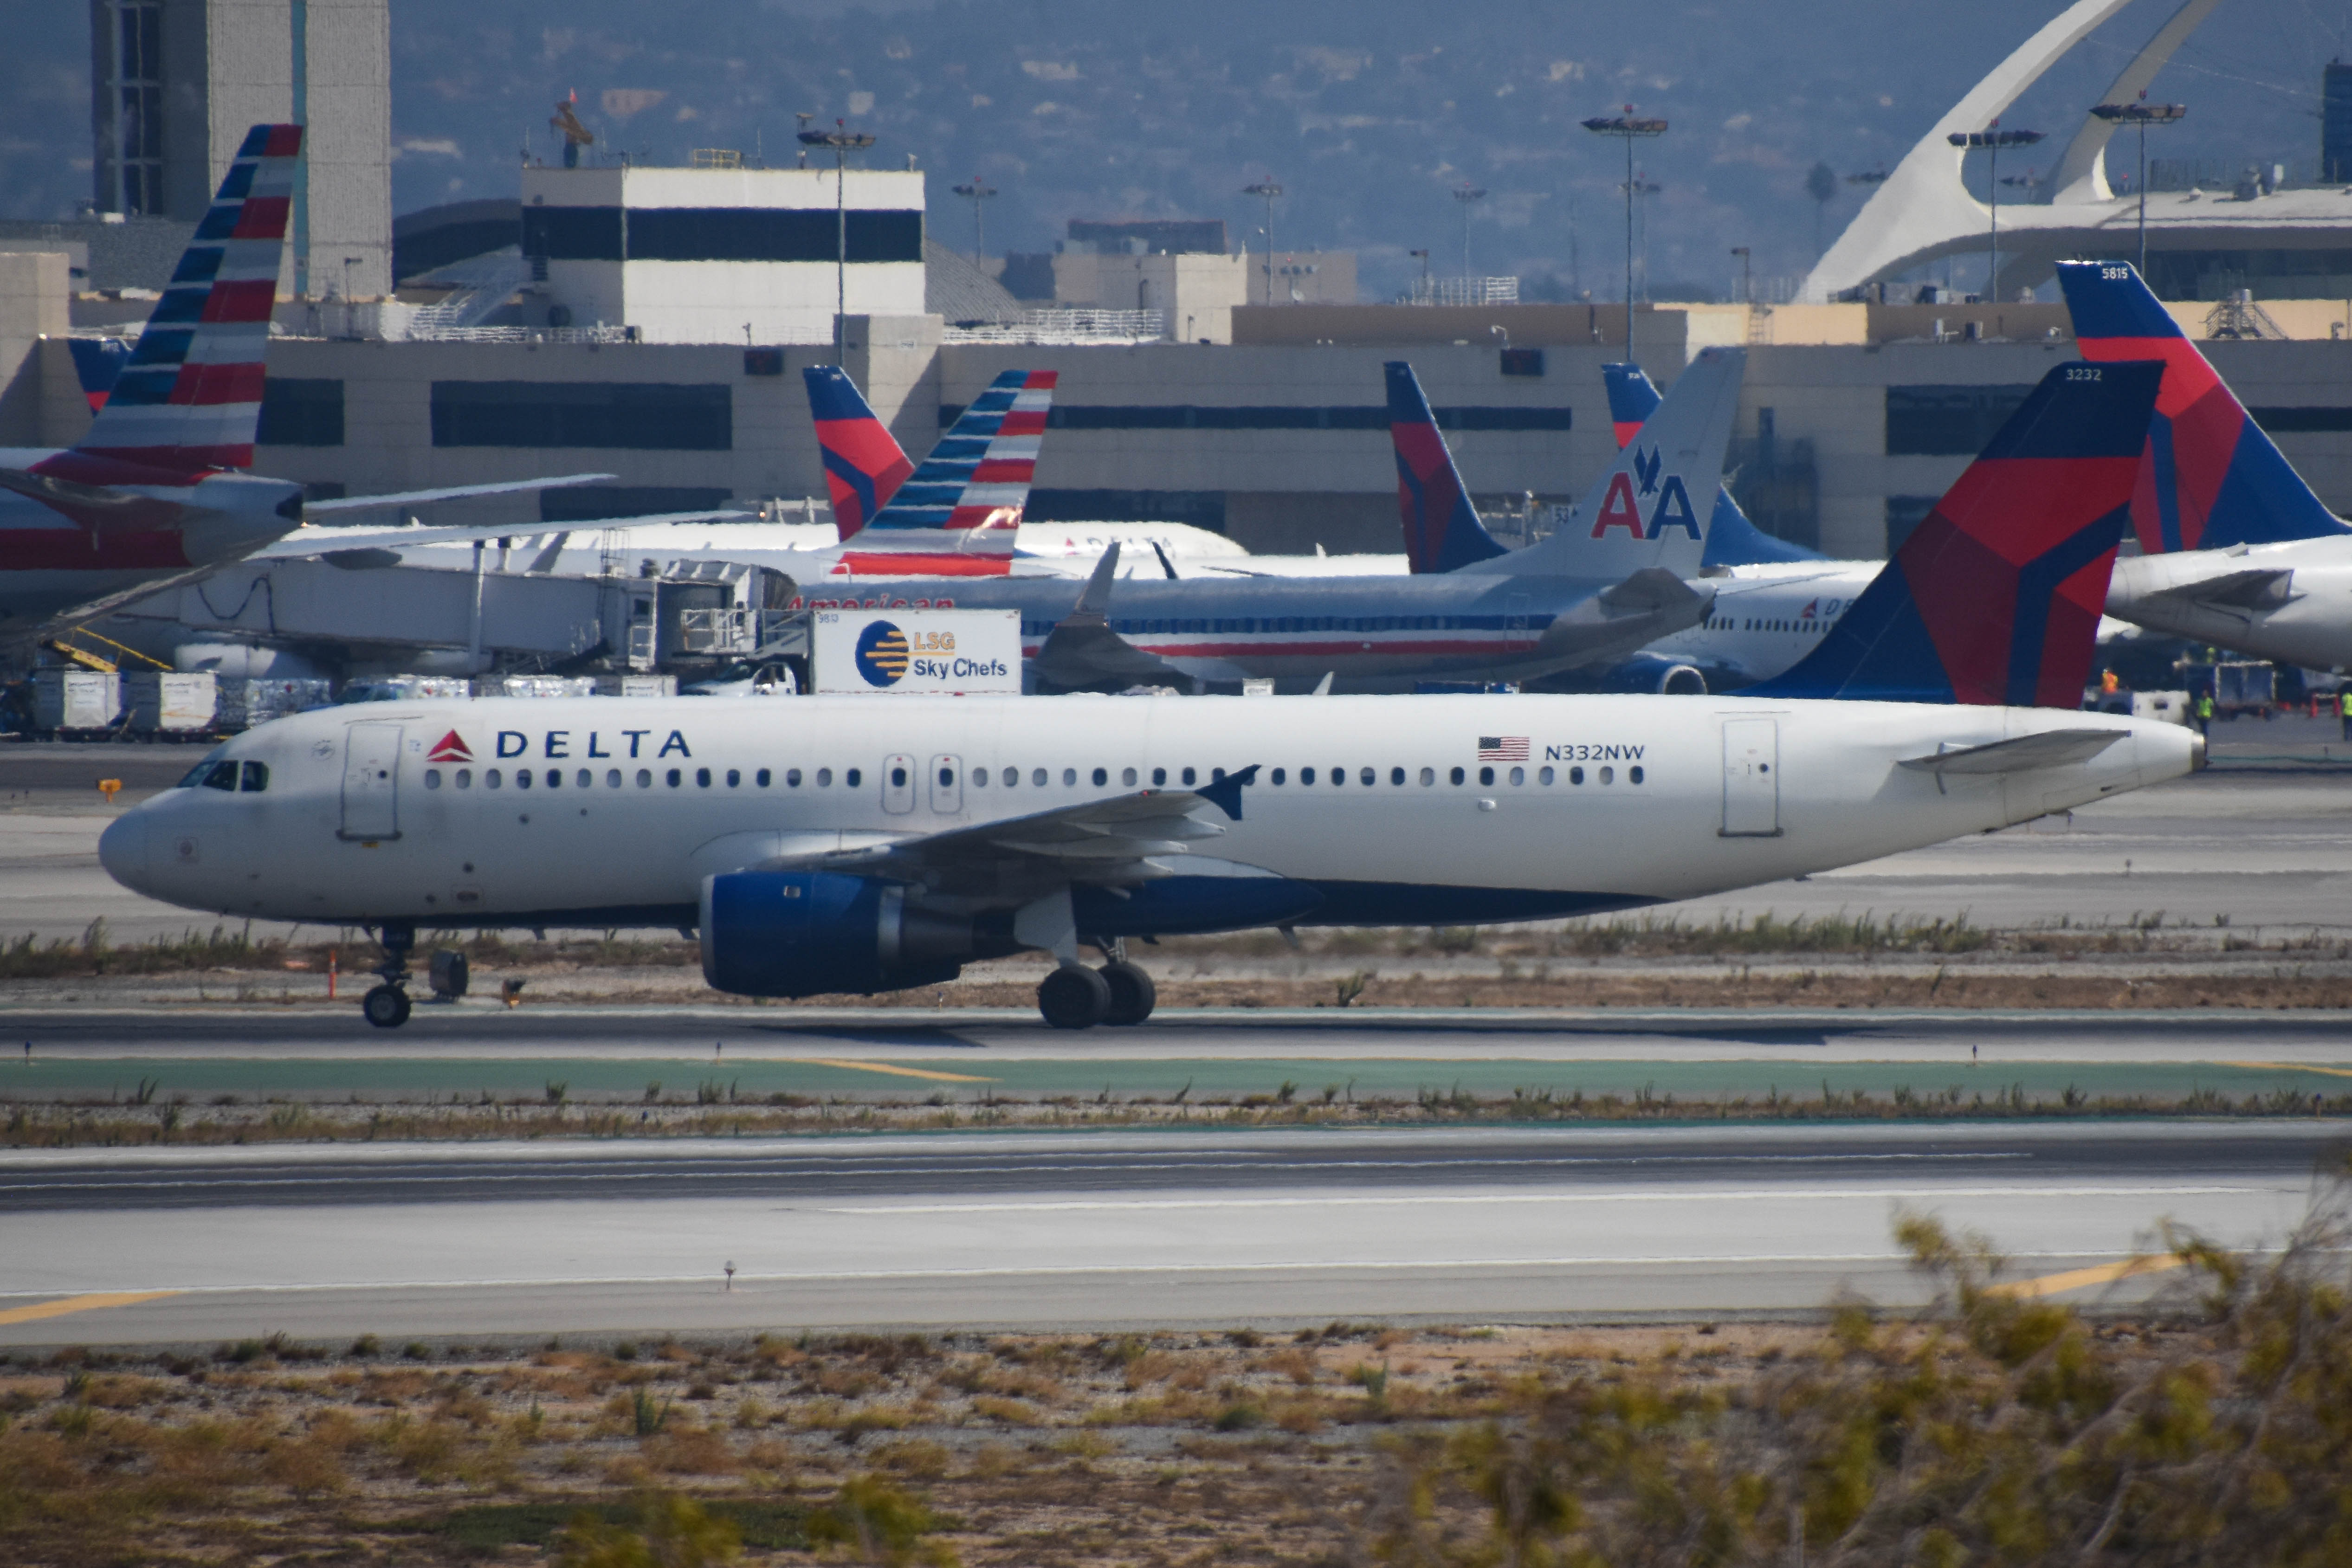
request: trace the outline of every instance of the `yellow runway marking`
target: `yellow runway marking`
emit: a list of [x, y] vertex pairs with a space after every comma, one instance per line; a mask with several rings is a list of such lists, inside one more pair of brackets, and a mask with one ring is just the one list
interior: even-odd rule
[[174, 1290], [139, 1292], [94, 1293], [70, 1297], [28, 1306], [0, 1310], [0, 1325], [15, 1324], [91, 1311], [119, 1308], [183, 1293]]
[[811, 1064], [935, 1081], [982, 1083], [998, 1082], [994, 1079], [890, 1064], [839, 1059], [804, 1058], [793, 1059]]
[[2135, 1258], [2116, 1262], [1990, 1287], [1987, 1294], [2020, 1299], [2035, 1299], [2095, 1285], [2108, 1284], [2138, 1275], [2166, 1271], [2180, 1266], [2182, 1260], [2174, 1254]]
[[2219, 1065], [2242, 1069], [2307, 1072], [2343, 1077], [2352, 1078], [2352, 1068], [2333, 1067], [2314, 1064], [2260, 1061], [2229, 1061]]

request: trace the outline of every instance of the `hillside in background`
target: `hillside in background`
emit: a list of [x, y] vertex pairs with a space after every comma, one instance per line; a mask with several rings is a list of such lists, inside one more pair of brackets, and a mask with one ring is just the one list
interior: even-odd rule
[[[1459, 0], [1448, 5], [1222, 0], [1163, 6], [1049, 0], [924, 5], [596, 0], [487, 8], [453, 0], [393, 0], [397, 208], [511, 193], [517, 161], [556, 152], [547, 120], [554, 100], [576, 91], [583, 118], [609, 147], [664, 163], [714, 146], [788, 161], [798, 113], [849, 118], [877, 135], [877, 162], [928, 169], [934, 235], [961, 250], [972, 246], [971, 212], [949, 188], [976, 173], [1003, 193], [987, 204], [989, 249], [1048, 249], [1068, 217], [1219, 216], [1255, 245], [1265, 210], [1240, 188], [1269, 174], [1286, 189], [1274, 214], [1279, 246], [1359, 249], [1367, 297], [1389, 297], [1421, 267], [1407, 252], [1429, 247], [1440, 273], [1462, 269], [1459, 184], [1485, 187], [1469, 228], [1473, 271], [1521, 274], [1533, 290], [1621, 294], [1624, 237], [1618, 152], [1576, 123], [1629, 100], [1675, 121], [1672, 135], [1642, 150], [1653, 291], [1728, 291], [1738, 277], [1729, 247], [1751, 245], [1759, 279], [1800, 275], [1812, 259], [1817, 214], [1805, 176], [1821, 161], [1841, 176], [1892, 162], [1968, 86], [2058, 8], [2048, 1], [1997, 0], [1969, 9], [1812, 0], [1766, 8], [1683, 0], [1637, 7], [1572, 6], [1559, 0]], [[2347, 8], [2313, 0], [2236, 0], [2176, 59], [2157, 90], [2192, 106], [2166, 151], [2213, 159], [2314, 162], [2320, 65], [2339, 48]], [[0, 68], [0, 214], [67, 214], [88, 195], [87, 12], [79, 5], [32, 7]], [[2127, 10], [2007, 118], [2061, 138], [2171, 6], [2144, 2]], [[1832, 237], [1858, 207], [1857, 188], [1841, 180], [1820, 225]]]

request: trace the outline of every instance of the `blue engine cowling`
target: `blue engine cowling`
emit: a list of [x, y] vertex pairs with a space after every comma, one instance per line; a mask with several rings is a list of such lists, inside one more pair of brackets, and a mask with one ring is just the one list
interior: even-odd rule
[[978, 956], [971, 922], [907, 908], [903, 883], [829, 873], [740, 872], [709, 877], [702, 885], [699, 936], [704, 976], [712, 988], [738, 995], [791, 997], [839, 993], [866, 994], [954, 979], [963, 960]]

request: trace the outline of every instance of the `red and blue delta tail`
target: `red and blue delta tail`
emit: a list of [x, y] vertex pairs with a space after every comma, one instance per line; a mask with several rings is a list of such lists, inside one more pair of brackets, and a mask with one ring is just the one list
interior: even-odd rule
[[1810, 655], [1790, 670], [1741, 695], [2076, 708], [2094, 653], [2094, 642], [2165, 368], [2159, 361], [2064, 364], [2053, 369]]
[[841, 367], [827, 365], [804, 368], [803, 373], [839, 538], [845, 542], [873, 520], [914, 470], [913, 464]]
[[[1754, 527], [1725, 486], [1718, 486], [1700, 569], [1749, 565], [1794, 563], [1826, 559], [1820, 552], [1782, 540]], [[1615, 361], [1602, 366], [1614, 437], [1621, 451], [1631, 443], [1662, 400], [1640, 365]]]
[[249, 132], [81, 444], [35, 465], [41, 474], [85, 484], [191, 484], [210, 470], [250, 467], [264, 383], [264, 361], [303, 129], [296, 125], [257, 125]]
[[1505, 554], [1505, 549], [1487, 533], [1476, 514], [1418, 381], [1408, 362], [1391, 361], [1385, 365], [1390, 426], [1397, 469], [1399, 503], [1410, 570], [1416, 574], [1444, 572]]
[[2132, 499], [2131, 524], [2144, 551], [2155, 553], [2283, 542], [2352, 532], [2322, 504], [2128, 264], [2118, 262], [2058, 263], [2058, 273], [2083, 358], [2096, 362], [2158, 360], [2168, 367]]
[[1009, 569], [1058, 377], [1054, 371], [1002, 371], [962, 413], [932, 451], [880, 507], [836, 570], [866, 575], [1000, 575]]

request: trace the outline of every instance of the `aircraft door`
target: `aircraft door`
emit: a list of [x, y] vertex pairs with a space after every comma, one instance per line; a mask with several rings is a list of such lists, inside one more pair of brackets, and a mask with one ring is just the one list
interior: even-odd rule
[[961, 813], [964, 771], [960, 757], [941, 754], [930, 759], [929, 775], [931, 808], [935, 813], [954, 815]]
[[1721, 836], [1777, 836], [1781, 832], [1778, 818], [1779, 785], [1776, 718], [1740, 718], [1723, 721], [1724, 779]]
[[347, 727], [345, 767], [341, 790], [341, 825], [338, 835], [344, 840], [380, 841], [398, 838], [396, 781], [403, 727], [396, 723], [362, 722]]
[[883, 803], [886, 812], [904, 815], [914, 810], [917, 796], [914, 758], [909, 755], [896, 754], [886, 757], [882, 764]]

